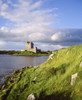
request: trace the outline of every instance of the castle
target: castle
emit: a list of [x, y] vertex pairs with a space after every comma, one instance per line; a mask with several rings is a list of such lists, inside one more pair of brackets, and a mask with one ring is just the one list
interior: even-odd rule
[[35, 48], [33, 42], [26, 42], [26, 49], [24, 50], [20, 50], [23, 51], [31, 51], [35, 53], [41, 52], [41, 50], [36, 47]]

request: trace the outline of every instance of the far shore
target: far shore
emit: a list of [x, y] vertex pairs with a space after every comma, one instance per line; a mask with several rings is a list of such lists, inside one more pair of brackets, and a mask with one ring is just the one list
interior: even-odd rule
[[38, 53], [36, 53], [29, 51], [13, 51], [15, 50], [11, 51], [7, 51], [3, 50], [5, 51], [0, 51], [0, 55], [6, 55], [19, 56], [48, 56], [53, 52], [49, 51], [42, 51]]

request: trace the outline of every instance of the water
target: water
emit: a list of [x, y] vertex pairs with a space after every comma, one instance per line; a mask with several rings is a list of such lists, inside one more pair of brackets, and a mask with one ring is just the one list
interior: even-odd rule
[[23, 68], [25, 66], [30, 66], [28, 65], [36, 66], [41, 64], [47, 60], [48, 58], [48, 56], [38, 56], [40, 57], [36, 56], [32, 57], [31, 55], [30, 57], [24, 56], [18, 56], [4, 55], [0, 55], [0, 84], [4, 81], [4, 77], [8, 75], [15, 70]]

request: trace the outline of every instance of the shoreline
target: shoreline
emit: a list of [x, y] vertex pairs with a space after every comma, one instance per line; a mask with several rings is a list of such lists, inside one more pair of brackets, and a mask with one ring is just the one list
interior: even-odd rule
[[[9, 72], [6, 75], [1, 75], [0, 77], [2, 77], [3, 80], [2, 80], [2, 82], [0, 83], [0, 86], [4, 85], [4, 83], [5, 83], [6, 79], [8, 79], [13, 76], [12, 75], [15, 75], [15, 74], [20, 73], [21, 70], [24, 71], [25, 69], [38, 68], [41, 64], [36, 66], [32, 66], [31, 64], [30, 66], [24, 66], [22, 68], [14, 70], [12, 72]], [[1, 78], [0, 78], [0, 81], [1, 81]], [[43, 63], [42, 63], [43, 64]]]
[[[4, 76], [4, 74], [0, 76], [0, 81], [2, 81], [0, 84], [0, 85], [4, 84], [4, 83], [6, 79], [7, 78], [13, 76], [11, 75], [19, 72], [21, 71], [19, 70], [22, 70], [30, 68], [35, 68], [37, 66], [35, 66], [29, 65], [31, 66], [23, 66], [22, 68], [14, 70], [5, 74]], [[38, 66], [40, 65], [36, 65]], [[4, 80], [1, 80], [2, 79]]]
[[[13, 69], [10, 71], [4, 72], [4, 75], [3, 72], [0, 76], [0, 85], [4, 82], [3, 79], [5, 80], [5, 77], [10, 76], [14, 71], [19, 70], [25, 67], [28, 67], [31, 65], [26, 64], [28, 65], [26, 66], [25, 65], [20, 67], [20, 68]], [[41, 60], [43, 57], [43, 56], [32, 56], [34, 55], [30, 56], [31, 55], [27, 56], [22, 56], [24, 55], [21, 56], [20, 54], [20, 56], [8, 54], [1, 54], [0, 57], [10, 56], [8, 57], [12, 56], [13, 58], [14, 56], [21, 57], [29, 57], [27, 58], [32, 57], [42, 57]], [[38, 66], [40, 66], [37, 64], [36, 66], [35, 64], [31, 66], [33, 66], [33, 67]], [[43, 62], [40, 64], [41, 66], [42, 63], [45, 63]], [[49, 56], [45, 56], [44, 57], [48, 57]], [[45, 62], [46, 61], [47, 60], [46, 58]], [[35, 59], [36, 58], [34, 58], [34, 59]], [[37, 58], [37, 59], [38, 59], [39, 58]]]
[[0, 55], [6, 55], [19, 56], [48, 56], [53, 52], [51, 51], [47, 51], [45, 52], [43, 51], [39, 53], [35, 53], [30, 51], [0, 51]]
[[15, 56], [19, 56], [30, 57], [37, 57], [46, 56], [50, 56], [48, 55], [17, 55], [5, 54], [0, 54], [1, 55], [6, 55]]
[[36, 57], [45, 56], [49, 56], [51, 54], [47, 55], [18, 55], [6, 54], [0, 54], [1, 55], [5, 55], [16, 56], [20, 56], [31, 57]]

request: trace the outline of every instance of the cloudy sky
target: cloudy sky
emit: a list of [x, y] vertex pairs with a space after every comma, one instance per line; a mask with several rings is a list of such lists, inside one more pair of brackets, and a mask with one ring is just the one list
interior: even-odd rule
[[82, 0], [0, 0], [0, 50], [18, 50], [25, 49], [25, 45], [26, 41], [33, 41], [35, 45], [36, 46], [41, 49], [42, 47], [42, 50], [53, 50], [63, 48], [72, 45], [82, 44]]

